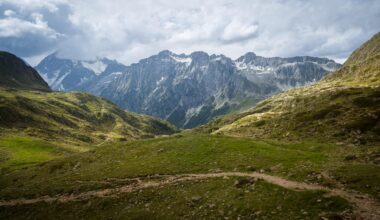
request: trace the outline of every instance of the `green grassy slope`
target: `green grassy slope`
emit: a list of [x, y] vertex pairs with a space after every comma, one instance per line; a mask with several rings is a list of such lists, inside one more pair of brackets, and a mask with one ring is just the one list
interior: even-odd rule
[[168, 123], [151, 117], [123, 111], [113, 104], [103, 99], [84, 93], [71, 93], [49, 92], [0, 88], [0, 171], [11, 170], [31, 166], [73, 153], [82, 152], [109, 142], [141, 139], [174, 133], [177, 129]]
[[[246, 138], [240, 138], [192, 134], [190, 133], [155, 139], [135, 141], [104, 146], [87, 152], [51, 161], [42, 165], [14, 171], [0, 178], [0, 198], [6, 199], [19, 198], [33, 198], [45, 195], [67, 195], [131, 184], [125, 178], [155, 179], [157, 174], [163, 175], [233, 171], [249, 172], [256, 171], [293, 180], [319, 184], [331, 187], [353, 189], [370, 195], [380, 201], [380, 189], [378, 185], [380, 178], [380, 173], [377, 168], [375, 154], [379, 151], [378, 147], [359, 148], [310, 142], [290, 143], [282, 143], [268, 140], [259, 141]], [[158, 188], [148, 188], [110, 198], [96, 198], [76, 202], [47, 204], [43, 202], [13, 207], [0, 207], [0, 216], [20, 218], [28, 213], [37, 218], [47, 217], [66, 218], [82, 217], [91, 218], [106, 216], [129, 219], [138, 218], [173, 218], [180, 216], [192, 218], [229, 216], [236, 218], [239, 214], [248, 220], [258, 213], [260, 219], [279, 219], [281, 215], [289, 219], [319, 219], [319, 215], [329, 213], [337, 213], [350, 208], [347, 202], [339, 198], [325, 197], [323, 192], [295, 192], [260, 181], [253, 186], [236, 187], [235, 183], [238, 178], [230, 177], [185, 182], [177, 184], [171, 184]], [[353, 154], [355, 159], [348, 159]], [[346, 153], [349, 147], [350, 153]], [[305, 205], [300, 209], [301, 204]]]
[[58, 158], [72, 152], [72, 150], [58, 146], [52, 143], [29, 137], [10, 136], [8, 137], [4, 137], [0, 139], [0, 169], [15, 169], [22, 168], [30, 166], [44, 162], [50, 160]]
[[[170, 137], [121, 143], [100, 147], [88, 152], [54, 160], [43, 165], [15, 171], [0, 178], [0, 198], [32, 198], [39, 195], [46, 195], [67, 194], [116, 186], [121, 183], [118, 179], [136, 177], [146, 177], [158, 174], [173, 174], [219, 172], [224, 171], [240, 171], [244, 172], [259, 171], [293, 180], [317, 183], [328, 186], [339, 186], [338, 183], [365, 193], [369, 193], [380, 200], [380, 189], [378, 184], [380, 180], [380, 173], [377, 167], [379, 147], [374, 146], [364, 149], [311, 142], [289, 143], [283, 143], [271, 141], [256, 141], [245, 138], [224, 137], [204, 135], [182, 134]], [[355, 158], [350, 159], [354, 154]]]
[[175, 128], [166, 122], [146, 116], [125, 112], [106, 100], [84, 93], [71, 93], [31, 91], [0, 88], [0, 128], [2, 134], [6, 133], [38, 137], [46, 140], [51, 141], [76, 145], [81, 144], [88, 144], [95, 145], [106, 141], [110, 141], [119, 139], [124, 140], [131, 140], [146, 137], [154, 137], [155, 135], [170, 134], [174, 132]]
[[197, 130], [209, 133], [251, 137], [284, 138], [300, 139], [311, 138], [318, 139], [322, 141], [341, 141], [352, 144], [379, 143], [380, 139], [380, 51], [380, 34], [376, 34], [373, 38], [353, 53], [341, 69], [333, 73], [321, 81], [313, 85], [290, 90], [260, 102], [257, 106], [243, 113], [222, 118], [213, 121]]
[[359, 48], [352, 53], [352, 54], [344, 64], [344, 66], [337, 71], [330, 75], [326, 77], [325, 81], [340, 85], [359, 86], [380, 86], [380, 33], [378, 33]]
[[324, 217], [330, 219], [340, 219], [340, 213], [351, 209], [345, 200], [337, 197], [325, 197], [323, 192], [297, 192], [285, 189], [259, 180], [255, 185], [248, 185], [241, 188], [234, 187], [235, 178], [225, 179], [218, 179], [206, 180], [195, 182], [187, 182], [180, 185], [172, 185], [163, 187], [159, 189], [148, 189], [123, 195], [116, 198], [94, 198], [90, 201], [79, 201], [62, 204], [58, 203], [36, 204], [12, 207], [0, 207], [0, 218], [5, 219], [228, 219], [317, 219]]

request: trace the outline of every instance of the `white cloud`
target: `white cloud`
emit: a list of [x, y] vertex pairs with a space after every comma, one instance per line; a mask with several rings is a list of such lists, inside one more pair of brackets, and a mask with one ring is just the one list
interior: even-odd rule
[[54, 12], [58, 10], [60, 5], [64, 4], [68, 4], [68, 0], [2, 0], [0, 3], [0, 7], [3, 3], [4, 5], [8, 4], [16, 6], [18, 8], [23, 11], [30, 11], [37, 10], [43, 8], [47, 8], [50, 12]]
[[4, 13], [5, 16], [10, 17], [15, 15], [15, 12], [12, 10], [5, 10]]
[[[235, 58], [247, 52], [251, 51], [264, 56], [286, 56], [305, 55], [320, 56], [343, 60], [357, 47], [372, 35], [380, 30], [380, 2], [375, 0], [358, 1], [354, 0], [312, 0], [308, 1], [290, 0], [270, 0], [266, 1], [244, 0], [210, 0], [206, 1], [196, 0], [191, 1], [179, 0], [146, 0], [134, 1], [114, 0], [110, 1], [98, 0], [4, 0], [5, 10], [14, 10], [17, 15], [21, 13], [32, 20], [16, 18], [11, 16], [2, 19], [4, 23], [15, 22], [20, 28], [14, 33], [8, 28], [3, 34], [25, 35], [28, 30], [41, 30], [44, 36], [55, 37], [59, 32], [65, 35], [56, 45], [46, 49], [47, 52], [58, 48], [63, 56], [74, 58], [92, 58], [98, 56], [105, 56], [118, 59], [126, 63], [136, 62], [161, 50], [168, 49], [178, 53], [189, 53], [195, 50], [203, 50], [209, 53], [221, 53]], [[33, 17], [33, 13], [39, 13], [45, 17]], [[59, 18], [52, 16], [63, 13]], [[60, 31], [56, 31], [61, 27], [65, 27]], [[64, 14], [63, 7], [67, 10]], [[7, 9], [7, 5], [13, 5]]]
[[249, 39], [258, 34], [258, 25], [256, 24], [246, 24], [241, 22], [241, 21], [234, 20], [226, 26], [222, 34], [221, 39], [227, 42], [234, 42], [241, 41], [245, 39]]
[[44, 37], [56, 39], [60, 35], [48, 26], [46, 21], [43, 20], [43, 15], [38, 13], [32, 13], [31, 15], [32, 21], [24, 20], [18, 18], [10, 17], [5, 18], [0, 20], [0, 37], [20, 37], [26, 34], [38, 34]]

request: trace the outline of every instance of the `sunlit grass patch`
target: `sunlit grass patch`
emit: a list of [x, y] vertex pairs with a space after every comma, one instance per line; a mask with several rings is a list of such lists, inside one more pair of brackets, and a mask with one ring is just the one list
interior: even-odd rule
[[62, 156], [65, 152], [64, 150], [51, 143], [37, 139], [29, 138], [31, 137], [18, 137], [6, 137], [0, 138], [0, 168], [13, 169], [26, 167], [30, 166], [51, 160]]

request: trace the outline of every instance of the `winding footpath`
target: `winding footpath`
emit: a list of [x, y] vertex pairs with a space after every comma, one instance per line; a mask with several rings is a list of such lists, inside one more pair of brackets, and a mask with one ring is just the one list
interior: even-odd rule
[[314, 184], [310, 184], [283, 179], [283, 178], [266, 174], [254, 172], [247, 173], [243, 172], [222, 172], [218, 173], [189, 174], [175, 175], [156, 175], [157, 180], [148, 180], [144, 181], [139, 178], [122, 179], [133, 183], [113, 188], [109, 188], [85, 192], [76, 194], [52, 196], [45, 196], [32, 199], [18, 199], [3, 201], [0, 200], [0, 206], [11, 206], [31, 204], [41, 202], [45, 202], [49, 203], [56, 202], [64, 203], [73, 201], [88, 200], [95, 197], [113, 197], [122, 193], [128, 193], [148, 188], [157, 187], [173, 184], [186, 181], [202, 180], [202, 179], [226, 177], [251, 177], [265, 180], [267, 182], [289, 189], [297, 191], [314, 190], [321, 190], [326, 191], [328, 196], [338, 196], [344, 198], [352, 204], [354, 208], [354, 213], [363, 219], [376, 220], [380, 219], [380, 204], [367, 196], [353, 192], [346, 191], [342, 189], [333, 189]]

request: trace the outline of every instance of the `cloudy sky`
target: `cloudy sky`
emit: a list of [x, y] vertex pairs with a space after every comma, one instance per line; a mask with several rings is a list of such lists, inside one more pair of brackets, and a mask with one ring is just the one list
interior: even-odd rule
[[128, 64], [157, 53], [162, 50], [168, 49], [177, 53], [189, 53], [200, 49], [209, 53], [222, 54], [235, 58], [250, 51], [263, 56], [285, 56], [308, 55], [332, 58], [342, 63], [353, 50], [380, 30], [380, 0], [317, 0], [313, 1], [291, 0], [184, 0], [106, 0], [0, 0], [0, 49], [12, 52], [34, 65], [42, 58], [51, 52], [58, 51], [62, 57], [77, 59], [91, 59], [106, 56]]

